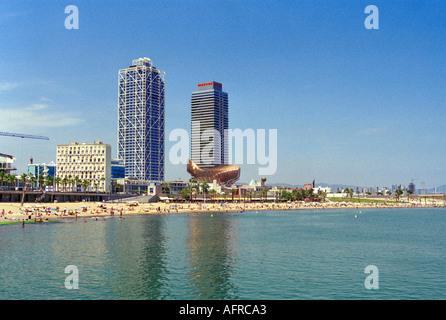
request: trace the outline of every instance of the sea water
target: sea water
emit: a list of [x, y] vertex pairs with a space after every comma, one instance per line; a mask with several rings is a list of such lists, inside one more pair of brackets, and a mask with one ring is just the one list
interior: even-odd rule
[[[301, 299], [446, 299], [446, 208], [406, 208], [382, 209], [345, 209], [266, 211], [246, 211], [242, 213], [221, 213], [146, 215], [92, 219], [70, 219], [60, 223], [0, 225], [0, 299], [235, 299], [289, 300]], [[374, 287], [367, 286], [372, 275]], [[367, 269], [368, 265], [375, 268], [372, 274]], [[70, 286], [71, 281], [76, 281], [77, 286]]]

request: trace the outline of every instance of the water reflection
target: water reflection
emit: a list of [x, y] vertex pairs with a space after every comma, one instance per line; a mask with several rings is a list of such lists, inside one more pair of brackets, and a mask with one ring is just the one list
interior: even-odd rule
[[119, 294], [121, 298], [132, 299], [163, 299], [169, 296], [166, 277], [168, 273], [166, 262], [166, 245], [165, 226], [166, 222], [163, 217], [153, 216], [147, 217], [142, 217], [145, 221], [141, 223], [140, 219], [127, 219], [126, 223], [117, 224], [113, 225], [119, 229], [111, 233], [118, 237], [115, 241], [117, 250], [114, 255], [115, 263], [117, 274], [115, 278], [114, 291]]
[[238, 299], [237, 289], [231, 277], [234, 270], [234, 265], [237, 259], [234, 248], [234, 242], [237, 234], [234, 228], [238, 220], [218, 215], [215, 217], [207, 216], [196, 216], [190, 218], [189, 227], [189, 240], [188, 273], [189, 277], [188, 285], [193, 295], [199, 299]]

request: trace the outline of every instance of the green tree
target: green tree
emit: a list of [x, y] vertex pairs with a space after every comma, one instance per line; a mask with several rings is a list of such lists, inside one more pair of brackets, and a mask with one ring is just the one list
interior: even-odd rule
[[24, 173], [20, 176], [20, 179], [19, 179], [22, 184], [22, 193], [21, 206], [23, 206], [26, 190], [26, 188], [28, 180], [28, 176]]
[[217, 194], [216, 190], [212, 189], [208, 191], [210, 192], [209, 193], [211, 201], [215, 201], [215, 198]]
[[30, 186], [33, 186], [37, 181], [36, 177], [31, 173], [29, 173], [28, 176], [28, 181]]
[[67, 178], [67, 185], [71, 186], [69, 187], [69, 191], [72, 191], [73, 187], [72, 189], [73, 183], [73, 179], [72, 175], [68, 175]]
[[410, 195], [414, 192], [410, 189], [409, 189], [405, 192], [407, 193], [408, 201], [410, 200]]
[[404, 193], [403, 190], [399, 189], [398, 189], [396, 190], [395, 191], [395, 195], [396, 201], [399, 201], [400, 196]]
[[78, 189], [78, 186], [81, 185], [82, 181], [78, 176], [75, 176], [73, 180], [73, 182], [75, 186], [75, 191], [79, 190]]
[[190, 201], [194, 200], [193, 199], [193, 195], [196, 194], [197, 194], [197, 189], [196, 187], [192, 187], [191, 185], [190, 190]]
[[182, 198], [186, 199], [189, 198], [190, 200], [191, 188], [184, 188], [179, 191], [179, 192]]
[[39, 174], [38, 178], [37, 178], [39, 186], [39, 189], [42, 190], [44, 185], [45, 180], [45, 176], [44, 178], [43, 174]]
[[292, 193], [286, 190], [284, 190], [283, 192], [282, 190], [281, 199], [290, 200], [291, 200], [293, 196], [292, 197]]
[[168, 182], [164, 182], [162, 185], [162, 193], [170, 194], [170, 189], [171, 191], [170, 184]]
[[0, 177], [1, 187], [3, 187], [3, 183], [6, 179], [6, 175], [5, 171], [0, 171]]
[[106, 189], [105, 183], [105, 179], [106, 181], [105, 177], [101, 177], [100, 180], [101, 180], [101, 184], [102, 184], [104, 189], [102, 190], [105, 192], [107, 188]]
[[63, 185], [63, 190], [66, 191], [66, 186], [70, 183], [68, 177], [64, 177], [61, 181], [62, 187]]
[[59, 191], [59, 185], [61, 181], [61, 178], [57, 176], [58, 177], [54, 178], [54, 182], [56, 185], [56, 190]]
[[45, 186], [53, 186], [54, 182], [54, 178], [51, 176], [47, 176], [46, 180], [45, 181]]
[[296, 200], [300, 201], [304, 201], [306, 197], [306, 190], [304, 189], [298, 189], [296, 193]]
[[206, 193], [207, 193], [209, 189], [209, 184], [208, 186], [207, 182], [203, 182], [201, 185], [202, 194], [204, 195], [204, 201], [206, 198]]
[[87, 189], [90, 185], [91, 184], [90, 181], [89, 181], [85, 179], [84, 179], [81, 184], [84, 189], [84, 192], [87, 192]]
[[6, 181], [9, 185], [10, 189], [14, 184], [15, 186], [15, 184], [17, 180], [16, 176], [12, 174], [8, 174], [7, 176], [6, 174]]
[[327, 195], [325, 191], [319, 190], [318, 193], [319, 198], [320, 198], [324, 203]]
[[353, 197], [353, 193], [354, 193], [352, 188], [347, 188], [345, 192], [350, 196], [351, 199]]

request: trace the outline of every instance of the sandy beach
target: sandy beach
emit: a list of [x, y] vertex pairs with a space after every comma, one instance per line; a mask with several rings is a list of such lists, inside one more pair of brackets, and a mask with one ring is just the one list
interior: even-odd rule
[[170, 203], [161, 202], [153, 203], [89, 202], [45, 203], [24, 203], [23, 206], [19, 203], [0, 203], [0, 222], [11, 221], [34, 220], [38, 219], [49, 220], [71, 218], [102, 217], [107, 216], [124, 216], [142, 214], [160, 214], [183, 213], [203, 213], [207, 212], [218, 213], [269, 210], [323, 209], [350, 208], [356, 208], [360, 209], [369, 208], [432, 207], [441, 207], [445, 206], [444, 198], [426, 203], [418, 201], [399, 203], [362, 203], [340, 202], [327, 202], [321, 203], [313, 202], [259, 203], [242, 202], [240, 203], [192, 203], [188, 202], [184, 203]]

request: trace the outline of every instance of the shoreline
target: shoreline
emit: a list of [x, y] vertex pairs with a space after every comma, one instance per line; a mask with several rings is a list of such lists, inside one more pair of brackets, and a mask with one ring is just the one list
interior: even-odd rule
[[0, 203], [0, 223], [39, 220], [53, 220], [77, 218], [90, 218], [112, 216], [118, 217], [136, 215], [159, 214], [157, 215], [174, 213], [181, 214], [206, 213], [229, 213], [249, 211], [276, 210], [294, 210], [317, 209], [356, 209], [379, 208], [431, 208], [446, 207], [446, 202], [443, 200], [425, 204], [419, 202], [399, 203], [364, 203], [342, 202], [326, 202], [320, 203], [316, 202], [308, 203], [303, 202], [279, 203], [264, 202], [264, 203], [189, 203], [133, 203], [111, 202], [77, 202], [55, 203], [25, 203], [22, 207], [20, 203]]

